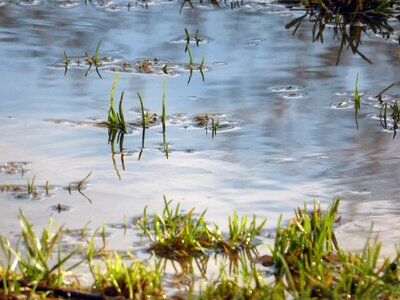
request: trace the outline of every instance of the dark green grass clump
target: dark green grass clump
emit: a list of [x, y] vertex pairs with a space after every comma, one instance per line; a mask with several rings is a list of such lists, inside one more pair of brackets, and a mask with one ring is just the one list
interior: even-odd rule
[[178, 258], [204, 254], [209, 251], [213, 251], [225, 253], [229, 253], [245, 249], [250, 249], [255, 248], [254, 239], [267, 221], [265, 220], [258, 224], [255, 215], [250, 223], [247, 216], [240, 219], [235, 212], [232, 219], [229, 217], [229, 234], [224, 236], [216, 224], [208, 225], [205, 219], [206, 210], [199, 216], [194, 215], [195, 208], [186, 213], [181, 212], [179, 203], [173, 210], [170, 206], [171, 201], [167, 201], [164, 195], [165, 207], [161, 215], [154, 213], [151, 220], [147, 215], [147, 209], [145, 208], [143, 216], [137, 223], [140, 230], [151, 239], [152, 244], [149, 250], [153, 251], [160, 256], [172, 258]]

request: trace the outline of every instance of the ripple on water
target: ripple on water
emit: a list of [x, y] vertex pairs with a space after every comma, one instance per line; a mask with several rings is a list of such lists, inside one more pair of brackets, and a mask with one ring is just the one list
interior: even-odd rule
[[2, 164], [0, 164], [0, 174], [10, 174], [8, 175], [17, 174], [25, 174], [30, 171], [29, 170], [29, 169], [26, 167], [32, 163], [30, 162], [24, 161], [18, 162], [14, 161], [10, 161]]
[[[354, 97], [355, 96], [355, 92], [353, 91], [344, 90], [340, 90], [338, 91], [334, 91], [333, 90], [332, 95], [337, 96], [341, 96], [339, 97], [346, 96], [350, 96]], [[360, 97], [362, 97], [366, 95], [367, 93], [366, 91], [360, 90], [359, 89], [358, 93]]]
[[[196, 33], [189, 33], [190, 38], [189, 41], [190, 44], [195, 44], [195, 45], [199, 44], [203, 44], [208, 43], [210, 39], [207, 37], [203, 35], [198, 35], [196, 38]], [[185, 35], [183, 35], [171, 41], [171, 43], [187, 43], [187, 36]]]
[[82, 4], [83, 3], [79, 0], [60, 0], [56, 2], [58, 7], [65, 9], [68, 9], [76, 7]]
[[17, 0], [17, 5], [26, 7], [29, 6], [36, 6], [44, 4], [42, 0], [19, 0], [18, 2]]
[[[148, 58], [141, 58], [134, 61], [130, 61], [115, 57], [109, 56], [100, 58], [97, 69], [101, 71], [116, 72], [130, 74], [139, 74], [165, 76], [170, 76], [174, 77], [179, 75], [184, 72], [189, 72], [191, 68], [193, 72], [200, 72], [200, 64], [196, 64], [190, 65], [186, 63], [173, 63], [166, 59], [158, 57]], [[66, 66], [65, 60], [60, 60], [53, 64], [48, 65], [49, 68], [62, 69], [67, 75], [68, 69], [81, 69], [88, 72], [90, 65], [87, 58], [83, 56], [79, 57], [69, 57], [68, 66]], [[202, 66], [202, 71], [207, 72], [211, 70], [208, 66]], [[93, 66], [91, 69], [95, 69]]]
[[394, 96], [386, 94], [384, 94], [379, 98], [375, 96], [369, 96], [361, 102], [372, 107], [380, 109], [384, 103], [393, 104], [394, 104], [396, 100]]
[[352, 99], [344, 99], [346, 100], [341, 100], [330, 103], [330, 108], [335, 109], [342, 110], [354, 108], [354, 100]]
[[286, 99], [299, 99], [304, 98], [309, 94], [305, 92], [297, 92], [295, 93], [283, 93], [281, 96]]
[[228, 115], [220, 113], [208, 113], [204, 114], [199, 114], [192, 116], [191, 120], [190, 127], [201, 128], [206, 128], [211, 131], [213, 130], [213, 123], [216, 128], [217, 132], [222, 132], [236, 130], [240, 128], [237, 122], [232, 121], [228, 119]]
[[10, 4], [10, 1], [0, 1], [0, 7], [2, 7], [6, 6]]
[[293, 14], [290, 9], [283, 5], [269, 4], [265, 5], [264, 7], [264, 5], [257, 9], [257, 10], [259, 13], [268, 14], [272, 14], [282, 16], [293, 16]]
[[275, 93], [293, 93], [302, 91], [306, 88], [304, 86], [296, 85], [281, 85], [279, 86], [275, 86], [270, 88], [270, 92], [271, 91]]

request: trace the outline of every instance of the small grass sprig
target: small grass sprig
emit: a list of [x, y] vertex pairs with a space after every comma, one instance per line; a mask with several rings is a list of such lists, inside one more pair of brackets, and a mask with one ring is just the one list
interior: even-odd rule
[[204, 64], [205, 60], [203, 56], [201, 63], [197, 67], [194, 63], [193, 58], [189, 44], [188, 43], [185, 47], [185, 52], [187, 52], [189, 57], [189, 62], [188, 66], [190, 74], [189, 77], [187, 84], [189, 84], [191, 80], [193, 73], [194, 70], [197, 69], [200, 71], [202, 78], [203, 82], [205, 81], [204, 72], [203, 67], [204, 69]]
[[65, 69], [64, 76], [66, 76], [69, 64], [69, 59], [66, 52], [64, 50], [64, 67]]
[[359, 94], [358, 86], [359, 74], [357, 73], [355, 85], [354, 99], [355, 105], [355, 114], [356, 126], [357, 130], [359, 129], [358, 118], [358, 113], [361, 107], [361, 98]]
[[88, 71], [87, 69], [85, 76], [86, 78], [88, 74], [93, 65], [94, 66], [99, 77], [102, 79], [102, 77], [98, 69], [101, 64], [101, 59], [99, 56], [99, 51], [102, 41], [101, 41], [97, 44], [96, 48], [95, 53], [92, 57], [87, 53], [89, 52], [85, 52], [85, 55], [89, 65]]
[[120, 102], [119, 100], [118, 114], [115, 110], [114, 105], [114, 96], [119, 74], [117, 73], [115, 78], [113, 84], [111, 91], [110, 101], [108, 115], [108, 124], [110, 128], [121, 130], [126, 133], [126, 125], [122, 105], [124, 96], [124, 92], [121, 93]]

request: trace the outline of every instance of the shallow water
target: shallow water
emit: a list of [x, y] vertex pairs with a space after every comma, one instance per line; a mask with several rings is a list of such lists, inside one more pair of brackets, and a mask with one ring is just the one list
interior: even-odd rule
[[[184, 8], [180, 15], [178, 3], [165, 1], [149, 2], [147, 10], [143, 2], [71, 1], [5, 1], [0, 9], [0, 79], [0, 136], [1, 162], [31, 162], [21, 170], [0, 173], [0, 183], [26, 184], [27, 178], [35, 178], [35, 183], [43, 188], [39, 199], [22, 199], [11, 192], [0, 194], [0, 233], [16, 233], [18, 208], [22, 209], [37, 227], [45, 226], [50, 216], [72, 228], [80, 228], [90, 220], [93, 228], [104, 223], [122, 223], [125, 216], [129, 219], [139, 216], [146, 205], [159, 212], [163, 206], [163, 195], [180, 203], [183, 209], [197, 208], [198, 213], [208, 207], [208, 217], [226, 229], [227, 217], [235, 211], [268, 219], [267, 228], [273, 231], [281, 213], [288, 219], [295, 207], [317, 199], [326, 206], [334, 196], [342, 196], [341, 210], [343, 223], [337, 230], [344, 246], [352, 250], [361, 248], [373, 222], [375, 231], [384, 243], [384, 255], [391, 255], [400, 239], [399, 204], [400, 157], [398, 139], [392, 139], [392, 132], [384, 132], [375, 116], [380, 114], [372, 97], [398, 78], [397, 43], [373, 36], [364, 36], [361, 51], [375, 64], [371, 65], [348, 51], [343, 51], [339, 66], [335, 65], [339, 43], [332, 40], [332, 32], [326, 30], [324, 43], [312, 43], [312, 24], [305, 22], [294, 35], [284, 26], [300, 13], [275, 4], [249, 3], [237, 9], [196, 5], [196, 9]], [[167, 139], [170, 151], [168, 160], [163, 152], [162, 128], [160, 124], [146, 130], [145, 148], [140, 160], [141, 128], [134, 125], [124, 139], [124, 171], [119, 152], [113, 156], [122, 180], [117, 177], [106, 128], [95, 125], [106, 120], [111, 88], [117, 70], [121, 71], [116, 91], [116, 99], [124, 89], [125, 119], [139, 121], [137, 91], [142, 95], [146, 109], [160, 116], [163, 78], [167, 78]], [[205, 82], [196, 69], [188, 85], [188, 54], [184, 52], [184, 27], [193, 35], [198, 30], [203, 40], [198, 47], [192, 42], [190, 46], [195, 64], [205, 58]], [[83, 57], [86, 50], [91, 56], [101, 39], [100, 57], [108, 57], [112, 65], [99, 68], [102, 80], [92, 68], [85, 78], [86, 69], [75, 61]], [[141, 72], [136, 66], [123, 71], [122, 61], [132, 65], [155, 58], [171, 67], [169, 76], [157, 71]], [[356, 129], [351, 99], [357, 73], [361, 74], [359, 88], [365, 92], [359, 115], [360, 129]], [[193, 118], [199, 114], [210, 114], [221, 119], [221, 126], [214, 138], [210, 129], [199, 128]], [[85, 193], [93, 204], [76, 191], [68, 192], [64, 187], [85, 177], [92, 170]], [[115, 230], [113, 241], [116, 248], [132, 246]], [[64, 50], [74, 62], [64, 77], [63, 58]], [[53, 188], [46, 197], [43, 189], [47, 179]], [[398, 97], [400, 90], [396, 86], [387, 93]], [[60, 213], [54, 208], [59, 204], [69, 209]]]

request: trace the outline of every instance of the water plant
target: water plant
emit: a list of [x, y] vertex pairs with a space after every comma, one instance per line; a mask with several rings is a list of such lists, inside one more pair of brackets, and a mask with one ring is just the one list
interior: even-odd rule
[[217, 130], [219, 126], [219, 122], [218, 119], [216, 123], [214, 120], [214, 118], [212, 118], [211, 121], [212, 121], [211, 124], [212, 134], [212, 138], [214, 138], [217, 134]]
[[40, 195], [39, 191], [37, 189], [34, 184], [36, 176], [35, 178], [35, 176], [31, 179], [27, 178], [27, 192], [28, 194], [33, 196], [34, 198], [38, 198]]
[[358, 86], [359, 74], [357, 73], [355, 84], [354, 100], [355, 104], [355, 118], [357, 131], [359, 129], [358, 118], [358, 113], [360, 109], [361, 103], [361, 98], [359, 94]]
[[[190, 47], [190, 42], [192, 38], [191, 37], [187, 28], [185, 28], [186, 43], [184, 52], [186, 53], [187, 51], [189, 58], [189, 62], [188, 66], [190, 74], [189, 77], [187, 84], [189, 84], [191, 80], [193, 74], [193, 70], [197, 68], [200, 72], [204, 83], [204, 79], [205, 81], [203, 70], [205, 60], [203, 56], [201, 63], [197, 66], [194, 63]], [[199, 30], [197, 30], [194, 37], [197, 47], [199, 47], [199, 41], [200, 43], [199, 34]]]
[[108, 118], [107, 125], [112, 129], [120, 130], [124, 132], [126, 132], [126, 125], [122, 106], [124, 95], [124, 90], [121, 94], [118, 108], [118, 112], [115, 111], [114, 104], [114, 97], [116, 85], [118, 80], [118, 76], [119, 74], [117, 73], [112, 86], [110, 100], [108, 114]]
[[64, 76], [66, 76], [69, 64], [69, 60], [67, 55], [65, 51], [64, 52], [64, 58], [65, 62], [64, 60], [65, 69]]
[[[388, 38], [394, 31], [389, 21], [389, 17], [394, 15], [381, 15], [358, 13], [345, 14], [342, 10], [336, 13], [324, 11], [317, 11], [310, 7], [303, 15], [294, 19], [285, 26], [286, 29], [294, 28], [293, 35], [295, 34], [302, 23], [306, 19], [313, 23], [312, 36], [312, 42], [320, 41], [323, 44], [325, 31], [331, 29], [333, 30], [333, 40], [338, 40], [340, 43], [336, 60], [336, 64], [338, 66], [343, 49], [350, 49], [354, 55], [358, 55], [365, 61], [372, 64], [372, 61], [361, 52], [359, 48], [362, 44], [362, 35], [369, 35], [368, 31], [370, 31]], [[334, 1], [339, 4], [339, 1]]]
[[[380, 111], [380, 120], [382, 127], [386, 130], [388, 129], [393, 130], [393, 138], [394, 140], [397, 134], [397, 131], [400, 120], [400, 108], [399, 108], [397, 100], [395, 100], [393, 104], [389, 104], [386, 102], [382, 104]], [[388, 106], [391, 112], [390, 118], [391, 116], [391, 127], [388, 126]]]
[[164, 79], [163, 83], [163, 87], [162, 106], [162, 114], [161, 118], [162, 126], [163, 132], [162, 130], [163, 136], [163, 142], [165, 154], [167, 159], [169, 158], [169, 145], [167, 144], [166, 137], [166, 79]]
[[77, 191], [83, 196], [92, 204], [92, 203], [91, 199], [84, 194], [83, 191], [85, 189], [87, 182], [88, 178], [91, 176], [92, 172], [91, 170], [86, 177], [85, 177], [81, 180], [77, 182], [73, 182], [69, 184], [66, 188], [66, 189], [70, 194], [75, 190]]
[[93, 65], [94, 66], [99, 77], [102, 79], [102, 77], [98, 69], [101, 64], [101, 59], [99, 56], [99, 51], [102, 41], [100, 41], [97, 45], [95, 50], [95, 54], [92, 56], [90, 56], [86, 50], [85, 55], [85, 56], [89, 65], [89, 67], [87, 71], [86, 72], [85, 76], [86, 78], [88, 74]]
[[193, 70], [198, 69], [201, 74], [203, 82], [205, 81], [203, 70], [205, 60], [203, 56], [201, 63], [199, 65], [195, 65], [193, 61], [192, 52], [191, 54], [190, 46], [187, 44], [185, 47], [185, 52], [187, 52], [189, 56], [189, 62], [188, 66], [190, 74], [189, 77], [187, 84], [189, 84], [191, 80], [193, 74]]

